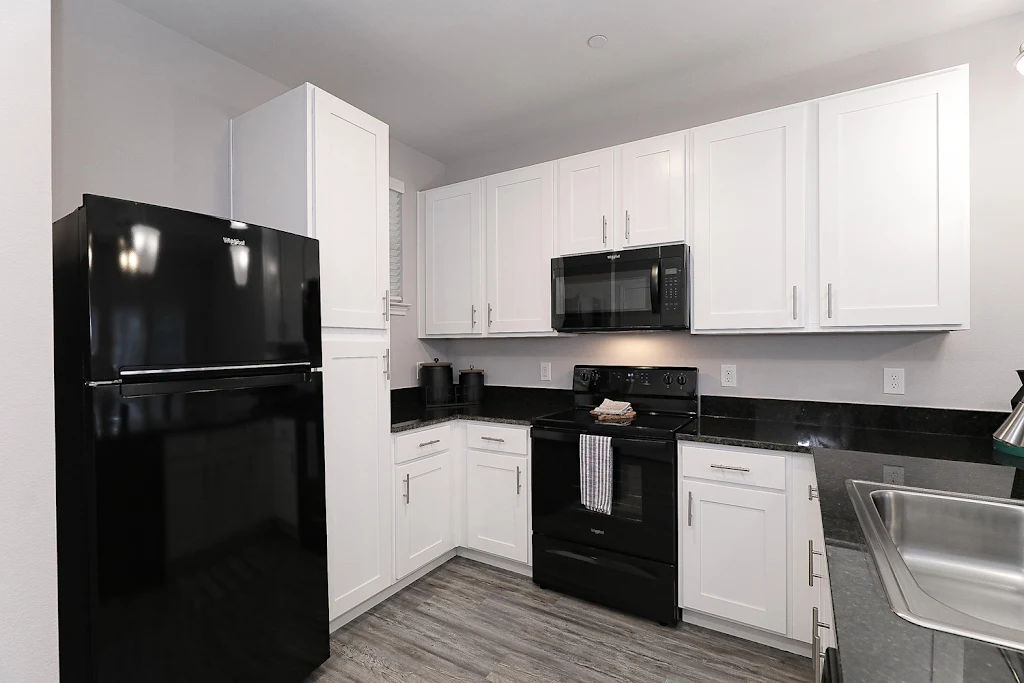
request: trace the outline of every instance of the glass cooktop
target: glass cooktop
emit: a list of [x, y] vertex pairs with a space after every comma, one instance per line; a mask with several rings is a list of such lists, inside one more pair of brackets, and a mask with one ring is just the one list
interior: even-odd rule
[[585, 407], [544, 416], [536, 419], [533, 425], [577, 430], [584, 432], [615, 436], [638, 436], [646, 438], [655, 438], [674, 439], [677, 433], [697, 433], [697, 416], [652, 412], [639, 412], [629, 423], [600, 422]]

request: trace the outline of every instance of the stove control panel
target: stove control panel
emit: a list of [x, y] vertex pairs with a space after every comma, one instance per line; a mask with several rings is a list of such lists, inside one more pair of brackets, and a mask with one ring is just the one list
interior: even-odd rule
[[655, 396], [689, 398], [696, 397], [698, 392], [698, 369], [690, 367], [616, 366], [576, 366], [574, 372], [573, 390], [578, 393], [609, 394], [620, 396]]

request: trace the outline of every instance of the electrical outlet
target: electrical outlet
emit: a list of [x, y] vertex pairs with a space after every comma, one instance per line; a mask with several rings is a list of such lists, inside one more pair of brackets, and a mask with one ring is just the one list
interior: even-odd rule
[[540, 362], [540, 377], [541, 381], [551, 381], [551, 362]]
[[883, 379], [883, 393], [888, 394], [894, 394], [901, 395], [905, 394], [905, 370], [902, 368], [884, 368]]
[[721, 387], [737, 387], [737, 369], [736, 365], [721, 365]]
[[904, 467], [900, 466], [883, 465], [883, 483], [890, 485], [904, 485]]

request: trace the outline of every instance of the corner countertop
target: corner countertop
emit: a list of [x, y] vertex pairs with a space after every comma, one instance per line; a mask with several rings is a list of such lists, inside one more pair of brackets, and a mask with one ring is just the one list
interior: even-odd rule
[[569, 390], [490, 386], [485, 387], [484, 402], [478, 405], [465, 405], [453, 407], [426, 408], [420, 403], [418, 389], [400, 389], [392, 392], [392, 433], [399, 433], [458, 419], [465, 419], [506, 424], [529, 426], [537, 417], [573, 408], [573, 394]]
[[[909, 486], [1024, 501], [1024, 472], [1013, 465], [1015, 461], [990, 450], [984, 455], [980, 446], [964, 446], [957, 437], [945, 437], [949, 448], [928, 438], [928, 458], [814, 448], [813, 452], [831, 585], [835, 629], [844, 683], [873, 683], [877, 681], [900, 681], [904, 683], [972, 682], [981, 683], [1018, 683], [1024, 675], [1024, 654], [912, 624], [892, 612], [845, 485], [848, 479], [880, 481], [883, 465], [904, 467], [904, 484]], [[975, 456], [969, 460], [963, 456], [968, 452]]]

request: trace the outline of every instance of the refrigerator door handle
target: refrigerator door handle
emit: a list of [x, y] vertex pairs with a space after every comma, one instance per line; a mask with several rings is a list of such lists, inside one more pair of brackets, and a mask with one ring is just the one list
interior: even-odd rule
[[246, 370], [286, 369], [311, 367], [311, 362], [284, 362], [280, 363], [245, 364], [237, 365], [227, 365], [196, 367], [181, 367], [152, 369], [122, 370], [118, 373], [123, 377], [138, 377], [182, 374], [187, 373], [201, 373]]

